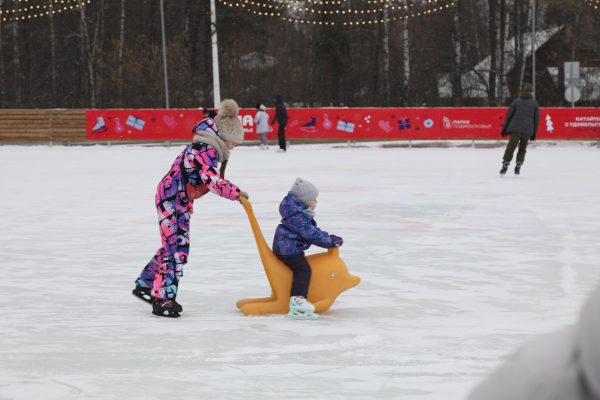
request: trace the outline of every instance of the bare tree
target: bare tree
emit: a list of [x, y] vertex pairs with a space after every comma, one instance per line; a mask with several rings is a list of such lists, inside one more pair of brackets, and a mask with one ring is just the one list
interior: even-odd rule
[[452, 85], [452, 91], [453, 105], [457, 106], [461, 104], [463, 95], [462, 84], [462, 79], [464, 63], [463, 34], [464, 25], [463, 16], [463, 0], [456, 0], [453, 16], [453, 30], [452, 34], [453, 50], [453, 62]]
[[49, 36], [50, 46], [50, 79], [51, 87], [49, 97], [49, 104], [50, 108], [56, 107], [57, 93], [57, 70], [56, 65], [57, 61], [56, 54], [56, 33], [55, 29], [54, 20], [53, 8], [54, 0], [48, 0], [48, 9], [50, 10], [50, 14], [48, 16]]
[[488, 101], [490, 106], [496, 105], [497, 93], [497, 77], [498, 65], [497, 61], [498, 49], [498, 0], [488, 0], [489, 11], [488, 18], [488, 31], [490, 47], [490, 63], [488, 81]]
[[[411, 47], [409, 27], [409, 20], [405, 18], [402, 22], [402, 40], [403, 44], [402, 63], [402, 76], [403, 78], [402, 83], [403, 91], [403, 95], [405, 102], [408, 97], [410, 89], [411, 69]], [[411, 3], [407, 0], [407, 4]]]
[[14, 73], [14, 99], [16, 104], [22, 104], [23, 85], [21, 61], [21, 55], [19, 37], [19, 23], [17, 19], [11, 22], [12, 27], [13, 47], [13, 51], [12, 62]]
[[78, 0], [80, 15], [80, 23], [82, 46], [82, 51], [84, 56], [82, 59], [87, 66], [87, 77], [89, 85], [89, 91], [91, 107], [96, 109], [96, 86], [94, 66], [94, 58], [92, 52], [92, 47], [85, 10], [85, 5], [83, 0]]
[[[5, 61], [4, 62], [3, 41], [3, 35], [2, 37], [3, 25], [1, 17], [0, 20], [0, 108], [4, 108], [6, 89], [5, 69], [4, 65]], [[0, 10], [3, 10], [3, 6], [4, 0], [0, 0]]]
[[514, 3], [515, 15], [515, 34], [514, 38], [515, 42], [515, 69], [517, 73], [513, 96], [516, 96], [522, 86], [524, 79], [526, 64], [526, 58], [527, 56], [525, 40], [525, 33], [528, 28], [528, 22], [530, 19], [530, 15], [531, 9], [526, 2], [516, 0]]
[[506, 0], [500, 0], [499, 21], [500, 28], [499, 31], [499, 67], [498, 92], [497, 90], [498, 95], [497, 105], [499, 105], [498, 103], [502, 103], [504, 98], [505, 78], [506, 78], [505, 74], [506, 54], [505, 50], [507, 37], [506, 39], [508, 21], [507, 17], [506, 6]]
[[382, 35], [383, 65], [383, 93], [385, 101], [385, 105], [388, 106], [390, 105], [390, 97], [391, 93], [390, 86], [390, 76], [389, 72], [390, 68], [390, 55], [389, 32], [388, 8], [384, 6], [383, 11]]
[[117, 95], [120, 100], [123, 94], [123, 56], [125, 44], [125, 33], [126, 11], [125, 5], [127, 0], [121, 0], [120, 5], [119, 32], [119, 40], [117, 46], [118, 47], [117, 54], [117, 67], [118, 71], [117, 76], [118, 84]]

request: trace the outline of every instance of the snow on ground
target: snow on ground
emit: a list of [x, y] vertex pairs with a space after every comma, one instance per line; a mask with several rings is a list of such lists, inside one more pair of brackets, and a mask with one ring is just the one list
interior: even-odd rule
[[498, 178], [502, 148], [383, 148], [372, 142], [361, 148], [329, 144], [292, 146], [287, 155], [246, 146], [234, 149], [227, 176], [249, 193], [256, 216], [269, 243], [278, 222], [277, 205], [297, 176], [312, 180], [321, 190], [316, 217], [320, 227], [345, 238], [341, 253], [351, 272], [363, 278], [360, 285], [342, 294], [330, 311], [315, 321], [297, 321], [284, 316], [246, 317], [235, 308], [237, 299], [270, 294], [246, 215], [241, 206], [210, 194], [197, 202], [192, 220], [190, 261], [185, 270], [178, 299], [185, 308], [181, 318], [174, 320], [151, 316], [149, 306], [130, 295], [133, 281], [160, 244], [153, 201], [155, 187], [183, 146], [92, 146], [86, 147], [0, 146], [0, 198], [2, 278], [0, 282], [0, 399], [366, 399], [441, 400], [464, 398], [478, 381], [527, 338], [574, 322], [583, 300], [597, 283], [600, 270], [600, 150], [587, 144], [563, 144], [531, 148], [521, 177]]

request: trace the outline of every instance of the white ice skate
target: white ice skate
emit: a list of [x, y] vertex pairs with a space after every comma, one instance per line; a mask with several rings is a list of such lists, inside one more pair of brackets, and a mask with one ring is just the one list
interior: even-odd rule
[[293, 317], [306, 318], [318, 318], [318, 314], [314, 313], [315, 308], [313, 304], [311, 303], [305, 298], [301, 296], [291, 296], [289, 306], [289, 311], [288, 315]]

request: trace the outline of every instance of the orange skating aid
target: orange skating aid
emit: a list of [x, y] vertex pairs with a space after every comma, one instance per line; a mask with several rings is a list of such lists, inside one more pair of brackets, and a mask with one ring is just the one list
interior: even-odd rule
[[[272, 291], [271, 297], [242, 299], [237, 302], [237, 306], [245, 315], [278, 314], [287, 314], [289, 310], [290, 293], [292, 278], [292, 271], [282, 262], [276, 256], [266, 242], [255, 217], [251, 204], [248, 200], [241, 198], [241, 202], [248, 216], [257, 245], [260, 257]], [[334, 247], [325, 252], [306, 256], [312, 271], [308, 299], [315, 307], [315, 313], [322, 313], [328, 310], [339, 295], [343, 292], [355, 286], [360, 282], [360, 278], [349, 273], [345, 263], [339, 256], [339, 248]]]

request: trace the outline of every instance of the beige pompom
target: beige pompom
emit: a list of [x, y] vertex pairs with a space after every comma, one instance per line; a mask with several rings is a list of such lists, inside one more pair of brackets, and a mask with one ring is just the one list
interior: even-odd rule
[[235, 117], [238, 115], [239, 111], [239, 107], [235, 100], [231, 99], [227, 99], [222, 102], [218, 112], [218, 115], [225, 117], [229, 116], [230, 117]]

